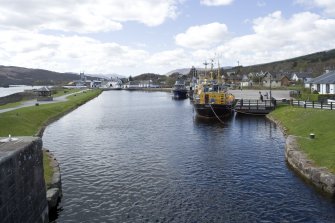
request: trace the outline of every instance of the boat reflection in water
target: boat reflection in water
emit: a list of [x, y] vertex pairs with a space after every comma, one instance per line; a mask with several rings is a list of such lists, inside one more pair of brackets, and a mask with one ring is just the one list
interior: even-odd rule
[[47, 127], [43, 135], [43, 144], [53, 152], [61, 165], [63, 197], [56, 222], [124, 222], [128, 223], [147, 222], [211, 222], [215, 223], [228, 222], [335, 222], [335, 201], [325, 198], [297, 176], [287, 166], [284, 153], [285, 139], [279, 128], [264, 117], [246, 116], [231, 116], [223, 119], [223, 124], [214, 119], [193, 120], [196, 116], [192, 106], [188, 100], [171, 100], [170, 92], [118, 91], [104, 91], [102, 94]]

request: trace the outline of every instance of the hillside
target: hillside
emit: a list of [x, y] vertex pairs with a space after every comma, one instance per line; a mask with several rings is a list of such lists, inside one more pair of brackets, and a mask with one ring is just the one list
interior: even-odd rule
[[[254, 65], [245, 67], [241, 66], [232, 68], [228, 67], [222, 68], [224, 70], [236, 70], [240, 73], [245, 74], [252, 72], [268, 71], [272, 73], [283, 72], [306, 72], [311, 73], [314, 77], [323, 73], [325, 69], [335, 69], [335, 49], [327, 51], [319, 52], [303, 56], [290, 59], [263, 64]], [[49, 85], [62, 84], [79, 79], [79, 75], [72, 73], [61, 73], [40, 69], [33, 69], [10, 66], [0, 66], [0, 86], [17, 85]], [[189, 75], [190, 68], [184, 68], [182, 69], [176, 69], [169, 72], [165, 75], [161, 75], [150, 73], [143, 74], [133, 77], [134, 80], [151, 80], [155, 83], [159, 84], [164, 83], [167, 85], [172, 86], [175, 80], [182, 75]], [[204, 72], [204, 68], [197, 68], [198, 72]], [[89, 75], [88, 79], [94, 79], [96, 75]]]
[[268, 71], [273, 73], [280, 72], [304, 72], [311, 73], [314, 77], [319, 75], [323, 73], [325, 69], [335, 69], [335, 49], [332, 50], [319, 52], [303, 56], [290, 59], [263, 64], [248, 66], [244, 67], [240, 66], [240, 70], [242, 73], [246, 73], [264, 71]]
[[61, 73], [40, 69], [32, 69], [19, 67], [9, 66], [0, 66], [0, 86], [17, 85], [49, 85], [62, 84], [74, 80], [79, 79], [79, 75], [71, 73]]

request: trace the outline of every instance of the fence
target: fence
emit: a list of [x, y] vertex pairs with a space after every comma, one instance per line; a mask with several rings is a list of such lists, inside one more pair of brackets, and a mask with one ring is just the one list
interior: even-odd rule
[[335, 110], [335, 103], [333, 102], [324, 103], [322, 102], [309, 101], [291, 100], [290, 103], [292, 106], [296, 106], [300, 107], [309, 108], [323, 109], [330, 110]]

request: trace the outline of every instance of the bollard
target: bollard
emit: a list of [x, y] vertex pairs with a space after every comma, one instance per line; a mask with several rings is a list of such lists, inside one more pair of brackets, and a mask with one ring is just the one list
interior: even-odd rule
[[309, 137], [310, 135], [310, 139], [315, 139], [315, 134], [314, 133], [310, 133]]

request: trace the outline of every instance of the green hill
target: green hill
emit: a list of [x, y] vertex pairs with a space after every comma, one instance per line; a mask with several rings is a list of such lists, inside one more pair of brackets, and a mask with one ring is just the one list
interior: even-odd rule
[[0, 66], [0, 86], [17, 85], [50, 85], [61, 84], [66, 83], [70, 81], [79, 79], [79, 75], [71, 73], [61, 73], [40, 69], [32, 69], [20, 67], [10, 66]]
[[[323, 73], [324, 73], [325, 69], [335, 69], [335, 49], [332, 50], [319, 52], [303, 56], [285, 60], [268, 63], [249, 66], [244, 67], [240, 66], [240, 70], [242, 73], [246, 73], [263, 71], [274, 72], [272, 73], [281, 72], [305, 72], [310, 73], [314, 76], [318, 76]], [[237, 67], [233, 68], [237, 70]]]

